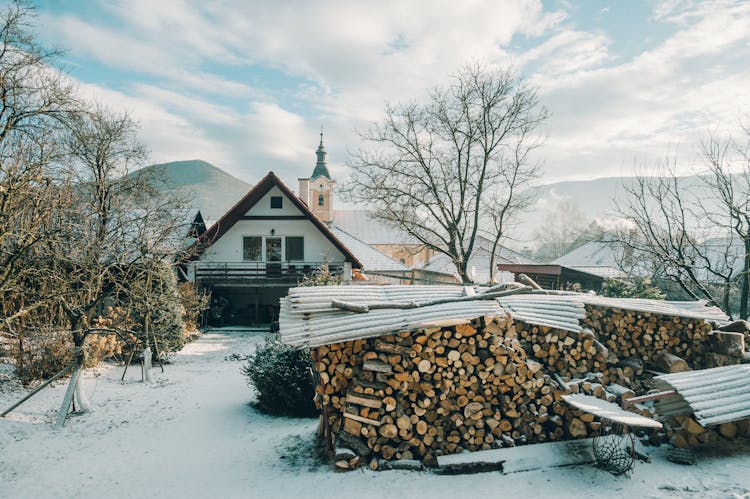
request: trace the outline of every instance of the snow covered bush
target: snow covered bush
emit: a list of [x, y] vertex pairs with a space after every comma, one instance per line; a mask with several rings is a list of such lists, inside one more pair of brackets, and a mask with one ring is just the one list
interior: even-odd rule
[[297, 417], [314, 416], [317, 412], [313, 404], [314, 388], [311, 372], [313, 364], [308, 349], [296, 349], [280, 342], [278, 336], [272, 335], [249, 357], [247, 365], [243, 367], [242, 371], [248, 378], [248, 382], [257, 392], [258, 406], [264, 411], [271, 414]]

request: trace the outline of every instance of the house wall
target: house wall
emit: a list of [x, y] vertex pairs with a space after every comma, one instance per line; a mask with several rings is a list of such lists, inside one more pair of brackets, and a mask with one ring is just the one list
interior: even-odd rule
[[395, 260], [398, 261], [411, 268], [424, 266], [429, 262], [434, 252], [422, 244], [371, 244], [371, 246], [386, 254]]
[[[345, 261], [345, 257], [318, 229], [310, 220], [240, 220], [218, 240], [213, 243], [200, 258], [200, 262], [219, 263], [243, 263], [243, 236], [261, 236], [272, 237], [271, 230], [274, 229], [273, 237], [286, 236], [304, 236], [304, 262], [326, 262], [337, 263]], [[274, 187], [250, 210], [246, 214], [246, 216], [299, 216], [303, 215], [291, 201], [285, 197], [278, 188]], [[281, 209], [270, 209], [270, 200], [271, 196], [283, 196], [283, 205]]]

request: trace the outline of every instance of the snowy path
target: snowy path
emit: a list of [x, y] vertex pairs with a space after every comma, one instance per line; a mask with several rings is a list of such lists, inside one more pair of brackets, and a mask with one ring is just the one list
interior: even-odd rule
[[[232, 331], [208, 334], [185, 348], [163, 374], [156, 368], [152, 384], [139, 383], [140, 372], [133, 368], [124, 385], [118, 381], [123, 368], [109, 366], [87, 373], [87, 386], [95, 411], [70, 419], [63, 431], [55, 432], [50, 425], [65, 388], [62, 383], [46, 390], [5, 419], [0, 419], [0, 498], [92, 497], [224, 498], [309, 497], [373, 498], [448, 497], [585, 497], [750, 497], [750, 450], [727, 456], [703, 456], [697, 466], [685, 467], [666, 462], [663, 448], [656, 451], [653, 464], [638, 464], [632, 478], [615, 477], [587, 466], [504, 475], [439, 476], [428, 473], [355, 471], [344, 475], [316, 465], [310, 456], [315, 420], [274, 418], [259, 414], [247, 404], [254, 398], [240, 371], [242, 362], [224, 360], [230, 353], [247, 354], [263, 339], [261, 334]], [[0, 383], [0, 408], [16, 399], [19, 392]]]

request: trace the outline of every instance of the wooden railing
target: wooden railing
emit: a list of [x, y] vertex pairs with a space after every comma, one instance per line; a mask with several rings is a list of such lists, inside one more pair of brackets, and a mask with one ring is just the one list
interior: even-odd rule
[[252, 262], [230, 263], [212, 263], [198, 262], [195, 268], [195, 281], [251, 280], [265, 280], [269, 279], [293, 281], [300, 280], [303, 276], [311, 274], [324, 265], [328, 265], [329, 272], [336, 275], [342, 275], [344, 263], [308, 262]]

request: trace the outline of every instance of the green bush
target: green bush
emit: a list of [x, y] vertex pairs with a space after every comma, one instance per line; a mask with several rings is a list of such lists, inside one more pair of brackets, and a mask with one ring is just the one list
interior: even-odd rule
[[254, 354], [249, 356], [247, 365], [241, 370], [248, 378], [248, 382], [257, 392], [258, 404], [261, 409], [269, 414], [300, 417], [313, 416], [318, 413], [313, 403], [314, 391], [314, 384], [310, 373], [313, 365], [308, 349], [296, 349], [280, 342], [277, 336], [269, 336], [265, 343], [257, 348]]
[[601, 292], [602, 296], [630, 298], [642, 298], [658, 300], [663, 300], [666, 296], [658, 287], [653, 286], [650, 279], [645, 278], [643, 279], [637, 279], [633, 282], [627, 282], [615, 279], [607, 279], [604, 284]]

